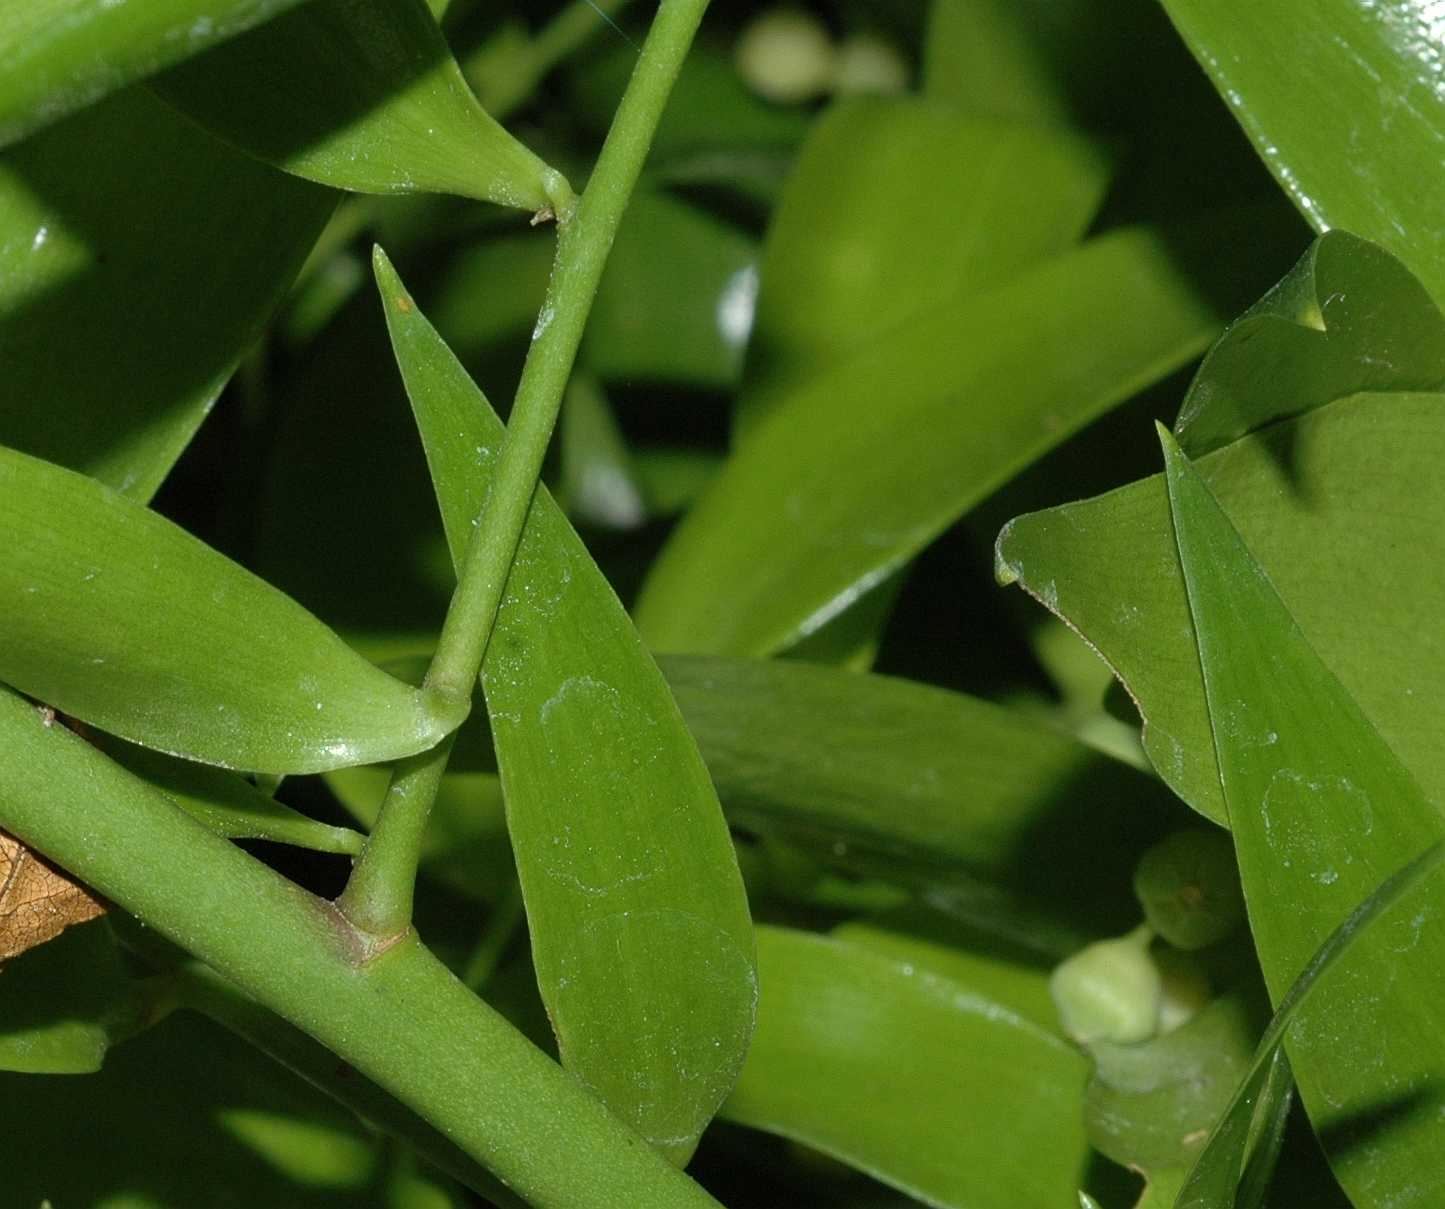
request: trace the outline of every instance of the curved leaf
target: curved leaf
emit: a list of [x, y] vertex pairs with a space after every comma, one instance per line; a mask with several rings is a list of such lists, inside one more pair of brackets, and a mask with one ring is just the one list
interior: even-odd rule
[[1378, 246], [1339, 230], [1319, 237], [1289, 275], [1228, 328], [1204, 360], [1181, 407], [1174, 433], [1192, 458], [1207, 453], [1264, 426], [1356, 392], [1438, 390], [1445, 386], [1445, 320], [1422, 285], [1403, 265]]
[[[232, 151], [141, 89], [130, 89], [0, 155], [0, 395], [0, 442], [96, 477], [135, 500], [149, 500], [196, 431], [238, 362], [287, 288], [334, 207], [333, 196]], [[114, 8], [118, 14], [145, 8], [148, 1]]]
[[1180, 274], [1163, 235], [1135, 228], [1101, 237], [1006, 284], [919, 318], [827, 372], [813, 376], [750, 433], [670, 539], [652, 568], [635, 610], [639, 628], [651, 645], [664, 651], [758, 655], [778, 650], [817, 629], [924, 547], [962, 513], [1047, 449], [1136, 390], [1204, 350], [1216, 329], [1215, 315]]
[[[1162, 428], [1170, 509], [1207, 693], [1212, 745], [1234, 835], [1253, 936], [1272, 999], [1278, 1004], [1340, 924], [1406, 861], [1442, 844], [1445, 820], [1315, 651], [1206, 484]], [[1304, 1101], [1343, 1186], [1358, 1206], [1428, 1205], [1445, 1179], [1445, 1060], [1437, 1041], [1445, 1027], [1445, 1002], [1438, 994], [1438, 972], [1445, 959], [1445, 890], [1434, 884], [1416, 897], [1413, 913], [1399, 912], [1340, 954], [1294, 1025], [1287, 1047]]]
[[7, 555], [0, 567], [0, 679], [62, 711], [136, 743], [205, 762], [266, 772], [304, 772], [400, 757], [434, 745], [460, 718], [440, 715], [421, 693], [375, 669], [296, 603], [159, 516], [91, 479], [19, 453], [0, 449], [0, 524], [7, 537]]
[[722, 1109], [723, 1118], [804, 1142], [930, 1204], [961, 1209], [1015, 1209], [1018, 1205], [1061, 1206], [1075, 1203], [1088, 1149], [1082, 1133], [1082, 1089], [1088, 1066], [1081, 1053], [960, 983], [919, 966], [824, 937], [773, 927], [758, 928], [758, 952], [763, 991], [755, 1039], [739, 1084]]
[[[544, 488], [538, 488], [481, 671], [540, 985], [565, 1063], [621, 1117], [676, 1161], [684, 1161], [736, 1078], [751, 1034], [757, 993], [751, 927], [736, 858], [708, 774], [663, 680], [604, 578]], [[482, 508], [505, 429], [475, 385], [419, 311], [379, 249], [375, 265], [393, 344], [425, 444], [454, 562], [462, 557]]]
[[1440, 18], [1433, 0], [1284, 0], [1264, 6], [1249, 0], [1164, 0], [1164, 7], [1279, 182], [1317, 231], [1341, 227], [1378, 242], [1410, 266], [1437, 298], [1445, 300], [1445, 216], [1435, 187], [1445, 149], [1445, 62], [1440, 53]]
[[89, 104], [119, 87], [258, 24], [296, 4], [298, 0], [146, 0], [142, 3], [116, 3], [112, 0], [7, 0], [0, 22], [0, 147], [15, 141], [33, 129]]
[[[1445, 764], [1435, 720], [1445, 708], [1445, 645], [1435, 638], [1440, 601], [1445, 598], [1445, 551], [1439, 519], [1445, 498], [1439, 467], [1445, 457], [1445, 395], [1375, 394], [1348, 397], [1253, 434], [1199, 459], [1199, 472], [1233, 517], [1309, 640], [1389, 745], [1398, 752], [1434, 801], [1445, 801]], [[1013, 519], [998, 537], [998, 575], [1021, 586], [1080, 631], [1124, 681], [1144, 717], [1144, 747], [1159, 773], [1186, 802], [1218, 823], [1228, 818], [1213, 758], [1210, 722], [1162, 476], [1154, 476], [1105, 495]]]
[[296, 10], [172, 70], [154, 83], [163, 96], [228, 141], [294, 174], [338, 188], [367, 193], [449, 192], [540, 212], [565, 195], [565, 182], [483, 110], [466, 84], [424, 0], [312, 0]]

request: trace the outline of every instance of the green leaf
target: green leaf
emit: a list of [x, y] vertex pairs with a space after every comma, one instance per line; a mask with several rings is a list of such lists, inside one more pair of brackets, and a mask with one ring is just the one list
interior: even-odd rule
[[61, 117], [138, 78], [239, 33], [293, 6], [298, 0], [147, 0], [143, 3], [119, 4], [105, 0], [7, 0], [0, 30], [0, 146], [13, 142], [35, 128]]
[[[0, 409], [0, 442], [99, 478], [135, 500], [148, 501], [185, 447], [289, 284], [334, 207], [332, 195], [268, 169], [214, 140], [142, 89], [130, 89], [0, 155], [0, 352], [6, 398], [30, 402]], [[148, 1], [110, 8], [121, 15], [153, 6]]]
[[227, 838], [267, 840], [315, 851], [355, 856], [360, 854], [364, 837], [354, 830], [318, 822], [279, 802], [237, 774], [206, 765], [193, 763], [128, 743], [106, 734], [93, 734], [92, 741], [112, 759], [155, 788], [212, 831]]
[[758, 928], [758, 958], [763, 990], [756, 1033], [742, 1077], [721, 1113], [726, 1119], [806, 1143], [930, 1204], [961, 1209], [1075, 1204], [1088, 1149], [1082, 1133], [1081, 1097], [1088, 1065], [1077, 1051], [952, 978], [844, 942], [775, 927]]
[[1382, 6], [1347, 0], [1285, 0], [1265, 6], [1246, 0], [1164, 0], [1164, 7], [1282, 187], [1317, 231], [1340, 227], [1376, 241], [1405, 262], [1438, 299], [1445, 299], [1445, 234], [1432, 189], [1420, 186], [1437, 178], [1445, 147], [1445, 64], [1439, 53], [1438, 16], [1429, 0], [1391, 0]]
[[[734, 852], [706, 770], [668, 690], [611, 589], [544, 488], [539, 487], [511, 573], [482, 674], [540, 987], [558, 1039], [563, 1062], [624, 1120], [676, 1161], [684, 1161], [738, 1074], [751, 1032], [757, 995], [750, 919]], [[454, 561], [461, 559], [482, 507], [505, 429], [485, 399], [420, 312], [379, 250], [375, 264], [393, 344], [425, 444]]]
[[86, 1074], [100, 1069], [111, 1046], [128, 1035], [140, 1021], [141, 1005], [134, 982], [126, 972], [107, 924], [100, 919], [75, 927], [5, 963], [0, 978], [0, 1071], [34, 1074]]
[[166, 520], [91, 479], [13, 451], [0, 449], [0, 515], [10, 542], [0, 574], [1, 679], [69, 715], [146, 746], [204, 762], [265, 772], [303, 772], [400, 757], [431, 747], [461, 718], [364, 661], [296, 603]]
[[[1442, 842], [1445, 820], [1314, 649], [1200, 475], [1162, 428], [1171, 513], [1206, 687], [1215, 758], [1233, 831], [1256, 947], [1271, 995], [1277, 1004], [1349, 914], [1401, 865]], [[1343, 944], [1327, 948], [1319, 967], [1333, 966], [1294, 1024], [1288, 1049], [1304, 1102], [1342, 1184], [1359, 1206], [1416, 1204], [1445, 1178], [1441, 1080], [1445, 1065], [1437, 1040], [1445, 1026], [1445, 1003], [1436, 993], [1436, 974], [1445, 958], [1445, 933], [1429, 925], [1445, 904], [1439, 885], [1397, 914], [1343, 953]]]
[[794, 662], [668, 656], [662, 667], [733, 822], [754, 830], [817, 836], [824, 844], [903, 857], [940, 870], [962, 871], [1000, 882], [1046, 889], [1060, 902], [1089, 898], [1087, 887], [1116, 875], [1127, 883], [1135, 854], [1102, 854], [1095, 868], [1081, 867], [1076, 854], [1101, 829], [1118, 837], [1129, 833], [1130, 816], [1151, 816], [1154, 786], [1147, 778], [1039, 722], [988, 702], [909, 681]]
[[593, 374], [612, 381], [681, 382], [704, 388], [731, 389], [739, 378], [758, 288], [758, 250], [754, 240], [740, 230], [665, 193], [640, 193], [630, 204], [607, 263], [589, 319], [580, 359]]
[[1376, 245], [1339, 230], [1319, 237], [1289, 275], [1229, 327], [1204, 360], [1183, 403], [1174, 429], [1182, 447], [1195, 458], [1266, 425], [1358, 392], [1438, 390], [1445, 386], [1445, 320], [1420, 282], [1398, 261]]
[[1086, 1123], [1091, 1145], [1119, 1164], [1149, 1171], [1185, 1168], [1200, 1154], [1208, 1133], [1229, 1100], [1242, 1073], [1247, 1069], [1261, 1023], [1247, 997], [1235, 993], [1216, 998], [1195, 1017], [1173, 1031], [1140, 1044], [1125, 1045], [1097, 1042], [1089, 1047], [1096, 1065], [1087, 1090]]
[[[1445, 498], [1438, 468], [1445, 457], [1445, 396], [1430, 394], [1372, 394], [1348, 397], [1248, 436], [1198, 460], [1198, 472], [1228, 510], [1307, 638], [1380, 734], [1420, 781], [1431, 800], [1445, 801], [1445, 768], [1435, 720], [1445, 708], [1445, 648], [1430, 639], [1445, 591], [1445, 549], [1438, 520]], [[1213, 755], [1211, 726], [1162, 475], [1154, 476], [1105, 495], [1014, 519], [998, 536], [998, 575], [1019, 584], [1078, 630], [1096, 648], [1128, 688], [1143, 715], [1145, 751], [1166, 781], [1192, 807], [1223, 825], [1228, 818]]]
[[1080, 237], [1101, 201], [1110, 176], [1108, 159], [1096, 144], [1067, 132], [961, 117], [947, 106], [916, 98], [848, 100], [829, 109], [812, 129], [770, 223], [764, 256], [756, 328], [749, 350], [747, 386], [740, 400], [740, 431], [746, 433], [803, 382], [892, 330], [966, 296], [1002, 283], [1028, 267], [1066, 249]]
[[606, 397], [597, 381], [578, 373], [568, 385], [560, 416], [561, 483], [559, 493], [568, 514], [588, 524], [615, 529], [633, 529], [647, 518], [646, 504], [632, 467], [628, 447]]
[[654, 565], [635, 609], [639, 629], [652, 646], [665, 651], [757, 655], [783, 648], [817, 629], [924, 547], [955, 519], [1039, 455], [1131, 393], [1203, 351], [1218, 326], [1212, 310], [1181, 276], [1162, 233], [1135, 228], [1104, 236], [1032, 270], [1010, 283], [966, 298], [894, 331], [830, 371], [812, 377], [751, 432], [671, 538]]
[[563, 180], [486, 113], [472, 95], [424, 0], [314, 0], [267, 24], [174, 69], [154, 83], [163, 96], [226, 140], [289, 172], [330, 186], [364, 193], [447, 192], [541, 212], [570, 195]]

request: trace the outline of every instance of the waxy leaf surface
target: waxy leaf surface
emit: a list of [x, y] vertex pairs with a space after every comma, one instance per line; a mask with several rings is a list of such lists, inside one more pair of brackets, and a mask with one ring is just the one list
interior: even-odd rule
[[123, 85], [235, 35], [293, 6], [298, 0], [145, 0], [141, 3], [117, 3], [113, 0], [8, 0], [0, 17], [0, 147], [16, 140], [33, 129], [88, 104]]
[[1317, 231], [1340, 227], [1377, 242], [1406, 262], [1438, 299], [1445, 300], [1445, 202], [1430, 182], [1438, 181], [1445, 150], [1445, 70], [1438, 5], [1429, 0], [1283, 0], [1265, 5], [1249, 0], [1163, 0], [1166, 10], [1281, 186]]
[[960, 515], [1040, 454], [1136, 390], [1203, 351], [1217, 328], [1216, 315], [1182, 276], [1159, 232], [1134, 228], [1103, 237], [1031, 270], [1015, 280], [919, 318], [805, 383], [752, 429], [662, 550], [635, 607], [639, 630], [655, 649], [674, 652], [761, 655], [785, 647], [817, 629], [923, 548]]
[[483, 110], [466, 84], [424, 0], [312, 0], [289, 13], [158, 78], [155, 87], [182, 110], [239, 147], [297, 175], [339, 188], [367, 193], [448, 192], [537, 211], [545, 209], [562, 180]]
[[[1445, 650], [1436, 622], [1445, 592], [1445, 541], [1438, 521], [1445, 498], [1438, 469], [1445, 454], [1445, 396], [1433, 394], [1369, 394], [1347, 397], [1267, 428], [1198, 459], [1197, 471], [1225, 507], [1305, 635], [1384, 739], [1418, 778], [1431, 801], [1445, 801], [1445, 770], [1436, 721], [1445, 706]], [[1000, 578], [1016, 582], [1073, 626], [1101, 653], [1128, 688], [1144, 717], [1144, 747], [1164, 779], [1188, 804], [1221, 824], [1229, 821], [1212, 752], [1211, 727], [1162, 476], [1154, 476], [1104, 495], [1017, 518], [998, 536], [997, 557]]]
[[[747, 903], [731, 842], [704, 764], [663, 679], [608, 584], [544, 488], [538, 487], [481, 672], [540, 986], [565, 1064], [623, 1119], [673, 1159], [683, 1162], [737, 1077], [752, 1029], [757, 990]], [[384, 256], [377, 255], [377, 275], [396, 354], [423, 437], [454, 562], [461, 561], [481, 513], [505, 429], [471, 379], [418, 310]]]
[[[0, 443], [92, 475], [132, 498], [148, 501], [196, 431], [237, 364], [294, 277], [334, 206], [333, 195], [269, 169], [207, 135], [145, 90], [134, 87], [0, 154], [0, 424]], [[116, 13], [146, 7], [132, 2]]]
[[724, 1118], [806, 1143], [930, 1204], [955, 1209], [993, 1209], [1074, 1204], [1088, 1148], [1082, 1130], [1082, 1098], [1088, 1063], [1077, 1050], [948, 976], [838, 940], [770, 926], [758, 928], [758, 957], [762, 989], [757, 1032], [741, 1080], [721, 1111]]
[[[1271, 997], [1278, 1004], [1338, 926], [1390, 876], [1445, 837], [1445, 819], [1315, 650], [1203, 479], [1162, 429], [1171, 515], [1206, 688], [1213, 750], [1235, 842], [1254, 940]], [[1411, 900], [1411, 910], [1394, 912], [1339, 956], [1298, 1016], [1285, 1044], [1305, 1103], [1341, 1182], [1357, 1205], [1374, 1207], [1431, 1205], [1445, 1175], [1445, 1060], [1438, 1041], [1445, 1028], [1445, 1001], [1438, 993], [1438, 972], [1445, 961], [1445, 889], [1433, 881]]]
[[305, 772], [399, 757], [431, 747], [461, 719], [435, 713], [419, 691], [383, 674], [287, 597], [166, 520], [83, 475], [0, 448], [0, 522], [8, 547], [0, 572], [0, 679], [62, 712], [145, 746], [209, 763], [264, 772]]

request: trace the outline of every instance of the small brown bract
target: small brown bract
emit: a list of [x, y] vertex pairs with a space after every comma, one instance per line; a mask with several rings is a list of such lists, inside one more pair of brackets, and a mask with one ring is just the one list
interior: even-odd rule
[[55, 868], [17, 839], [0, 831], [0, 963], [56, 937], [68, 927], [97, 917], [105, 912], [105, 904], [89, 890]]

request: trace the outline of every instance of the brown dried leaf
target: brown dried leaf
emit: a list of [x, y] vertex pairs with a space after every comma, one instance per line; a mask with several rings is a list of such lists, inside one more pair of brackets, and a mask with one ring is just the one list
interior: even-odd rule
[[0, 963], [56, 937], [71, 925], [85, 922], [104, 913], [106, 905], [89, 890], [55, 868], [17, 839], [0, 830]]

